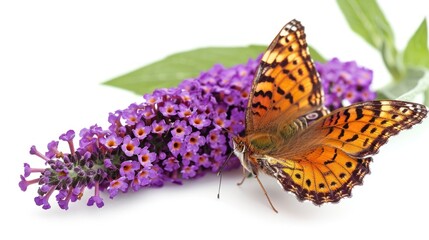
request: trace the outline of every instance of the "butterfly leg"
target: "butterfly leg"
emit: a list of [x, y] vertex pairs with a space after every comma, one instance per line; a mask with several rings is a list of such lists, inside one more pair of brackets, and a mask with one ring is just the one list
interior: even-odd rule
[[274, 212], [278, 213], [278, 212], [271, 201], [266, 190], [263, 185], [258, 176], [259, 175], [255, 175], [255, 177], [257, 180], [265, 195], [270, 205]]
[[242, 169], [243, 177], [241, 181], [237, 183], [238, 186], [242, 185], [246, 178], [247, 178], [247, 173], [246, 175], [247, 172], [243, 166]]

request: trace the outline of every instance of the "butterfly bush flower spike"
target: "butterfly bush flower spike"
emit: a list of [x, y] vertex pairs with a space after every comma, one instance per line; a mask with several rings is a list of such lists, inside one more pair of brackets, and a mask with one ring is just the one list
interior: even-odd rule
[[[217, 65], [197, 78], [183, 81], [177, 88], [159, 89], [150, 94], [145, 94], [143, 102], [131, 104], [128, 108], [109, 113], [107, 130], [96, 125], [81, 130], [77, 136], [74, 131], [70, 130], [60, 136], [58, 141], [49, 142], [45, 155], [34, 146], [30, 148], [30, 153], [42, 159], [42, 168], [35, 168], [27, 163], [24, 164], [24, 171], [18, 186], [24, 191], [33, 185], [39, 185], [35, 203], [45, 209], [50, 209], [52, 201], [57, 201], [60, 208], [67, 210], [71, 202], [81, 200], [85, 192], [91, 192], [87, 199], [87, 206], [104, 207], [103, 191], [112, 199], [119, 194], [148, 187], [159, 187], [168, 182], [181, 184], [183, 179], [191, 179], [199, 177], [208, 172], [217, 172], [232, 150], [229, 144], [233, 136], [240, 134], [243, 130], [245, 109], [248, 99], [245, 93], [249, 92], [258, 62], [258, 60], [249, 60], [247, 64], [227, 68]], [[237, 158], [231, 157], [224, 169], [231, 169], [240, 166]], [[70, 148], [68, 152], [61, 149], [64, 144]], [[78, 146], [73, 145], [78, 141]]]

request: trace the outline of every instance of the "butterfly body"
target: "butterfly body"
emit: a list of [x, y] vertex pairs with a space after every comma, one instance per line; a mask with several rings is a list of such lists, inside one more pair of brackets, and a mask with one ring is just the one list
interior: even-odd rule
[[329, 112], [323, 105], [323, 94], [319, 77], [307, 49], [303, 25], [294, 19], [286, 25], [275, 38], [262, 58], [254, 80], [246, 112], [246, 126], [244, 136], [238, 136], [233, 139], [234, 150], [244, 169], [257, 177], [261, 171], [275, 178], [285, 190], [293, 193], [301, 200], [308, 200], [318, 205], [328, 202], [337, 202], [342, 198], [350, 195], [353, 187], [362, 183], [362, 179], [369, 171], [369, 165], [371, 158], [388, 139], [403, 129], [407, 129], [420, 122], [428, 114], [425, 105], [408, 102], [389, 100], [363, 102]]

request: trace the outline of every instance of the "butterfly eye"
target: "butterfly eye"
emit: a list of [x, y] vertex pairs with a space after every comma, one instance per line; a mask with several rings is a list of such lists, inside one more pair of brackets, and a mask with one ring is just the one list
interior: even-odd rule
[[246, 144], [242, 141], [235, 142], [234, 140], [233, 144], [234, 144], [233, 148], [234, 146], [234, 151], [236, 151], [242, 153], [246, 151]]

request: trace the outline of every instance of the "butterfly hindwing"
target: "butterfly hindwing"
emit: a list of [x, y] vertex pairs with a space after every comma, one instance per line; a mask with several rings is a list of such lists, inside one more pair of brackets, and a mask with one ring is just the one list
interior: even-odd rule
[[[351, 195], [351, 191], [354, 186], [362, 184], [362, 179], [369, 171], [369, 163], [372, 159], [370, 157], [364, 158], [355, 158], [348, 155], [341, 150], [327, 146], [320, 146], [309, 151], [307, 156], [299, 161], [276, 158], [263, 163], [269, 166], [264, 168], [266, 173], [275, 177], [282, 187], [286, 190], [295, 194], [299, 200], [308, 200], [318, 205], [329, 202], [337, 202], [342, 198]], [[337, 158], [336, 160], [332, 160], [333, 155]]]
[[339, 109], [318, 120], [308, 128], [295, 136], [292, 143], [277, 152], [270, 153], [270, 158], [262, 164], [268, 165], [265, 172], [276, 177], [282, 186], [287, 190], [295, 193], [300, 200], [310, 200], [317, 204], [328, 202], [336, 202], [346, 196], [350, 196], [353, 186], [361, 184], [363, 177], [370, 171], [368, 166], [371, 159], [371, 155], [375, 154], [382, 145], [387, 142], [388, 138], [396, 134], [403, 129], [407, 129], [420, 122], [428, 114], [425, 106], [420, 104], [398, 101], [386, 101], [373, 101], [361, 103]]
[[291, 121], [300, 116], [318, 109], [322, 106], [323, 97], [319, 77], [314, 65], [309, 54], [305, 37], [304, 28], [298, 21], [293, 20], [286, 25], [275, 38], [261, 59], [260, 65], [252, 87], [252, 92], [250, 97], [246, 115], [247, 120], [246, 125], [246, 132], [258, 131], [258, 129], [267, 128], [275, 122], [281, 121], [286, 122]]

